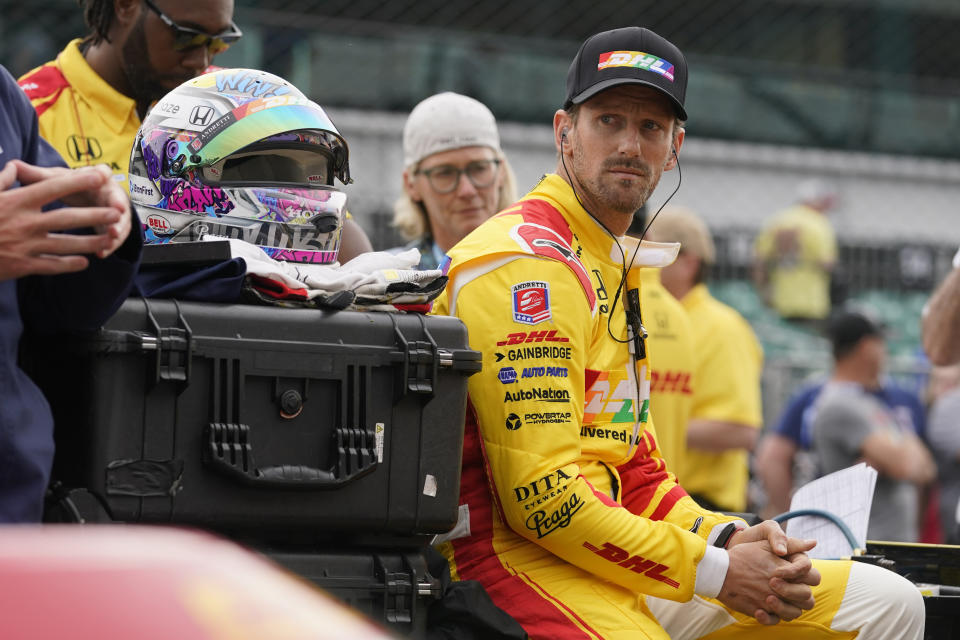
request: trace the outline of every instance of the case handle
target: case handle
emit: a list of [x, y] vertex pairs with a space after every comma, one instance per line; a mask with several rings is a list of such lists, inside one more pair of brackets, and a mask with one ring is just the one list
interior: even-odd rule
[[346, 484], [372, 471], [380, 463], [374, 448], [374, 434], [364, 429], [338, 428], [334, 432], [337, 458], [330, 470], [301, 465], [277, 465], [258, 468], [255, 463], [250, 438], [250, 426], [236, 423], [209, 423], [205, 459], [211, 466], [229, 476], [249, 484], [271, 487], [315, 489], [320, 488], [335, 488]]

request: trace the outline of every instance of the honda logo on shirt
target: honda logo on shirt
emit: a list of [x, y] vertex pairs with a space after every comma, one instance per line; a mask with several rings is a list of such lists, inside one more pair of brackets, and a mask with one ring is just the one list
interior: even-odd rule
[[67, 153], [73, 162], [80, 162], [96, 160], [102, 156], [102, 148], [97, 139], [93, 138], [76, 135], [72, 135], [68, 137], [66, 145]]
[[194, 125], [201, 126], [206, 126], [210, 121], [213, 115], [214, 110], [213, 107], [207, 106], [195, 106], [192, 110], [189, 118], [189, 122]]

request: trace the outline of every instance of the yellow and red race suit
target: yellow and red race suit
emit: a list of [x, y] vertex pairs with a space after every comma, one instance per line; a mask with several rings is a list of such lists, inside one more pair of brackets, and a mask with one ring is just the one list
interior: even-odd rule
[[[824, 580], [814, 590], [817, 606], [773, 630], [713, 599], [723, 585], [730, 557], [718, 545], [735, 519], [701, 509], [676, 483], [661, 457], [648, 406], [650, 379], [645, 343], [632, 337], [640, 284], [639, 267], [664, 265], [676, 257], [677, 245], [642, 244], [621, 289], [623, 271], [637, 247], [635, 239], [616, 240], [579, 205], [568, 183], [551, 174], [517, 204], [487, 221], [450, 251], [449, 282], [434, 311], [460, 317], [468, 327], [471, 347], [483, 353], [483, 371], [471, 376], [462, 463], [460, 520], [440, 545], [455, 579], [477, 579], [495, 603], [516, 619], [534, 639], [710, 640], [778, 637], [784, 640], [838, 639], [917, 640], [923, 637], [924, 606], [918, 591], [906, 579], [879, 567], [847, 561], [814, 561]], [[624, 298], [632, 311], [629, 331]]]
[[[551, 174], [520, 202], [485, 223], [451, 250], [450, 281], [435, 310], [462, 318], [469, 330], [471, 347], [483, 353], [483, 371], [471, 377], [461, 487], [462, 521], [456, 531], [470, 533], [443, 546], [456, 577], [481, 580], [496, 602], [529, 629], [532, 624], [545, 636], [560, 637], [572, 626], [592, 636], [601, 635], [573, 602], [561, 595], [571, 578], [597, 576], [634, 592], [686, 602], [697, 590], [708, 596], [717, 595], [726, 571], [726, 552], [707, 545], [734, 519], [699, 508], [675, 481], [658, 452], [656, 433], [648, 409], [650, 378], [643, 340], [630, 340], [625, 309], [628, 299], [639, 300], [639, 266], [662, 266], [674, 260], [678, 245], [638, 244], [631, 237], [617, 241], [579, 206], [568, 183]], [[638, 255], [618, 297], [624, 267], [636, 249]], [[603, 583], [591, 577], [593, 598], [606, 597]], [[635, 620], [615, 623], [636, 629]]]

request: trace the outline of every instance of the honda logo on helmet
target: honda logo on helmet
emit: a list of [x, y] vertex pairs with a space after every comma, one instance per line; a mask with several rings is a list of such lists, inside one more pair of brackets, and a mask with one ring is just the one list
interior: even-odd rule
[[195, 106], [192, 110], [189, 118], [189, 122], [194, 125], [201, 126], [206, 126], [210, 121], [213, 115], [214, 110], [213, 107], [207, 106]]

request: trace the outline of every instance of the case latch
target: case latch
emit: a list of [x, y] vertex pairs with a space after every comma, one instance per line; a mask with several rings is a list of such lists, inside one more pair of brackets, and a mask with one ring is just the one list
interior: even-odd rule
[[147, 299], [143, 298], [146, 309], [146, 314], [155, 331], [155, 336], [142, 336], [142, 349], [156, 351], [154, 384], [164, 379], [189, 385], [192, 357], [192, 332], [181, 311], [178, 301], [173, 300], [177, 313], [177, 327], [161, 327], [153, 313]]
[[404, 336], [396, 319], [391, 316], [394, 326], [397, 343], [401, 350], [400, 358], [403, 371], [401, 378], [404, 382], [403, 394], [410, 392], [428, 395], [433, 395], [435, 381], [438, 376], [438, 368], [443, 364], [452, 365], [453, 360], [452, 355], [449, 351], [440, 349], [428, 330], [422, 317], [420, 319], [424, 340], [410, 341]]

